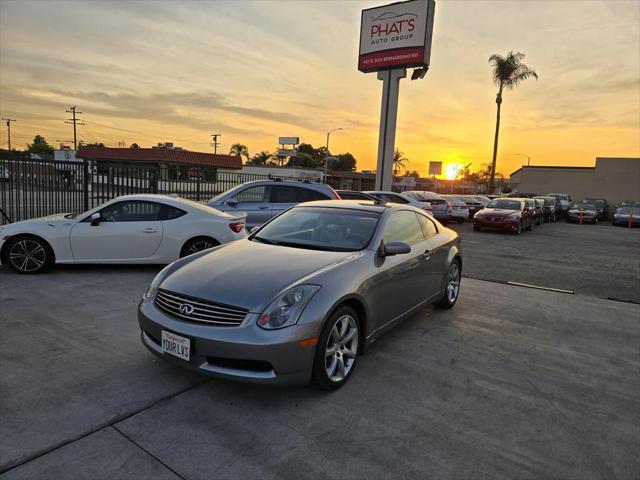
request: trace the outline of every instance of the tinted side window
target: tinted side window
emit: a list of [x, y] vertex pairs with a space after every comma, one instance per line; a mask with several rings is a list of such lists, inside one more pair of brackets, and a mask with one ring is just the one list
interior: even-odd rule
[[239, 192], [235, 196], [239, 204], [240, 203], [263, 203], [268, 201], [269, 187], [265, 186], [257, 186], [253, 187], [250, 187]]
[[414, 212], [406, 211], [391, 212], [391, 214], [384, 228], [383, 235], [384, 242], [399, 241], [412, 245], [424, 240], [424, 235], [417, 216]]
[[326, 195], [318, 191], [313, 190], [306, 188], [296, 188], [296, 194], [297, 202], [300, 203], [311, 201], [324, 200], [328, 200], [331, 198]]
[[161, 209], [160, 216], [160, 220], [170, 220], [178, 218], [186, 214], [187, 212], [177, 208], [166, 205], [163, 205]]
[[438, 233], [437, 229], [434, 223], [428, 218], [422, 215], [418, 215], [418, 218], [423, 230], [424, 236], [426, 238], [430, 238]]
[[272, 186], [271, 189], [271, 203], [282, 203], [293, 204], [298, 203], [297, 196], [297, 188], [293, 187], [285, 186]]
[[153, 202], [139, 201], [126, 201], [113, 204], [101, 210], [102, 221], [107, 222], [123, 222], [146, 221], [156, 221], [160, 219], [160, 212], [162, 205]]

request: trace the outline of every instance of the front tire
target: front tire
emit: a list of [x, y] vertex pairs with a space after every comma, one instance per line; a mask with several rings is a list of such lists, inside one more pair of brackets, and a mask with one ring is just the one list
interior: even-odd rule
[[358, 315], [352, 307], [344, 306], [337, 309], [331, 316], [324, 326], [317, 345], [312, 372], [312, 382], [323, 390], [336, 390], [345, 384], [355, 368], [359, 344], [361, 340], [360, 323]]
[[54, 253], [47, 242], [38, 237], [32, 236], [20, 236], [9, 240], [6, 252], [6, 262], [17, 272], [23, 274], [32, 274], [41, 273], [51, 268], [54, 263]]
[[520, 221], [514, 233], [517, 235], [520, 235], [522, 232], [522, 222]]

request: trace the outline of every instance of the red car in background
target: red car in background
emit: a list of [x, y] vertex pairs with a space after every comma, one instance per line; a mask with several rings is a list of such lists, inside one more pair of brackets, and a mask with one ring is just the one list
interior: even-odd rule
[[533, 210], [528, 206], [525, 200], [516, 198], [497, 198], [492, 200], [481, 210], [474, 215], [473, 222], [473, 229], [477, 231], [484, 229], [493, 229], [509, 231], [517, 234], [521, 234], [523, 227], [528, 230], [532, 230], [534, 225], [535, 219]]

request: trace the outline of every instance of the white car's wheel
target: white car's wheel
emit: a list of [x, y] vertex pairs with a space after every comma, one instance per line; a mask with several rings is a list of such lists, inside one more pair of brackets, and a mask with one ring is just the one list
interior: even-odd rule
[[6, 255], [5, 259], [12, 268], [19, 273], [26, 274], [31, 274], [40, 273], [50, 268], [54, 263], [54, 255], [52, 250], [47, 242], [38, 237], [32, 236], [19, 236], [9, 240], [6, 250]]
[[206, 237], [202, 236], [193, 238], [186, 242], [181, 251], [180, 258], [220, 245], [220, 243], [211, 237]]

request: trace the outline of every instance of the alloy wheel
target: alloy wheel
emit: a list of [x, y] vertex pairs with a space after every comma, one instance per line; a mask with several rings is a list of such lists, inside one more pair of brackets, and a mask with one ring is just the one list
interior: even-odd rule
[[187, 255], [189, 255], [211, 248], [212, 248], [216, 245], [211, 241], [207, 240], [204, 240], [193, 243], [187, 251]]
[[325, 349], [325, 370], [328, 377], [332, 382], [340, 382], [345, 379], [354, 365], [357, 352], [359, 339], [358, 330], [358, 325], [356, 319], [350, 315], [343, 315], [335, 323], [328, 337]]
[[24, 272], [33, 272], [39, 269], [45, 265], [47, 259], [47, 255], [45, 249], [39, 242], [33, 240], [25, 239], [17, 242], [12, 246], [9, 252], [9, 259], [12, 265], [18, 270]]
[[446, 291], [447, 293], [447, 297], [450, 303], [454, 303], [459, 293], [460, 283], [460, 269], [457, 263], [453, 263], [450, 269], [448, 274]]

